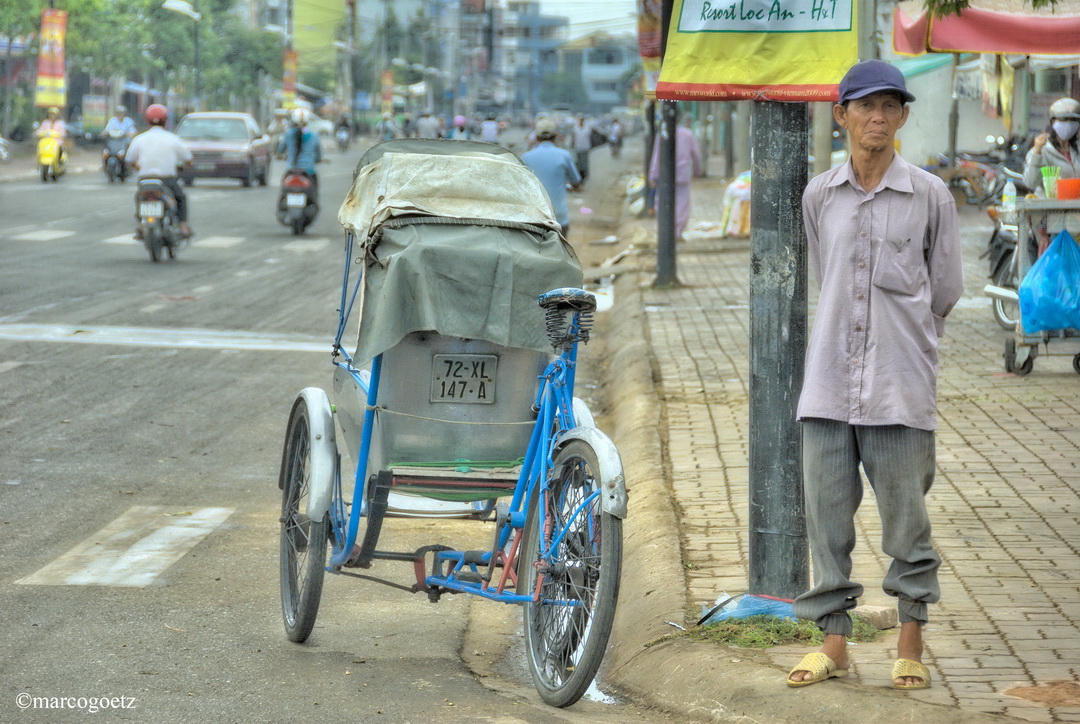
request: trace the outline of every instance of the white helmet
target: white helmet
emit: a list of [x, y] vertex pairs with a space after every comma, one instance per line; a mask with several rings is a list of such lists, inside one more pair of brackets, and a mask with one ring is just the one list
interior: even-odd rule
[[304, 108], [295, 108], [290, 114], [290, 119], [293, 124], [298, 127], [301, 127], [305, 125], [307, 120], [307, 114]]
[[1068, 97], [1064, 97], [1055, 101], [1049, 108], [1049, 114], [1052, 119], [1080, 119], [1080, 101]]

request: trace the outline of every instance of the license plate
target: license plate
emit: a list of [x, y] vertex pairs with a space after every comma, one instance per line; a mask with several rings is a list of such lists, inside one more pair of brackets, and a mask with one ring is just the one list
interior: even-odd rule
[[214, 171], [216, 167], [215, 163], [209, 162], [211, 163], [195, 163], [194, 166], [195, 170], [200, 171]]
[[164, 207], [163, 203], [159, 201], [154, 202], [140, 202], [139, 209], [139, 214], [141, 218], [152, 217], [156, 218], [163, 216]]
[[495, 400], [495, 381], [498, 357], [494, 355], [461, 354], [463, 355], [434, 355], [433, 361], [430, 402], [448, 402], [470, 404], [493, 404]]
[[286, 203], [287, 207], [305, 207], [307, 202], [307, 198], [305, 194], [295, 193], [287, 194]]

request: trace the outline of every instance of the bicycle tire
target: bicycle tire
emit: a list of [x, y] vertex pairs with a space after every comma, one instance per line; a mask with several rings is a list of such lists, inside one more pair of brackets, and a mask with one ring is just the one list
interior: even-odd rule
[[321, 598], [326, 561], [329, 529], [329, 515], [316, 522], [309, 519], [304, 512], [307, 497], [310, 492], [308, 469], [312, 447], [310, 421], [306, 403], [299, 402], [294, 406], [288, 425], [282, 468], [284, 476], [283, 484], [280, 541], [280, 582], [283, 620], [288, 640], [300, 643], [308, 638], [314, 626]]
[[[600, 495], [595, 497], [590, 506], [573, 519], [568, 517], [599, 485], [597, 455], [590, 445], [580, 440], [571, 440], [555, 456], [548, 492], [533, 496], [523, 533], [521, 570], [527, 591], [535, 591], [540, 577], [540, 600], [524, 604], [523, 614], [526, 654], [534, 684], [542, 699], [551, 706], [566, 707], [578, 701], [588, 688], [600, 666], [610, 634], [617, 602], [622, 559], [622, 521], [601, 509]], [[541, 536], [538, 511], [541, 497], [545, 497], [553, 530], [567, 529], [553, 564], [548, 567], [539, 563]], [[581, 606], [549, 603], [562, 600], [580, 600]]]

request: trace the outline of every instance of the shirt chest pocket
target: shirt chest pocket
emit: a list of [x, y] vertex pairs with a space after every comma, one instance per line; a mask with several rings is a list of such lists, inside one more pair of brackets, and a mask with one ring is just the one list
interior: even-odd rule
[[910, 237], [889, 237], [879, 243], [874, 266], [873, 284], [880, 289], [898, 294], [913, 295], [919, 291], [928, 279], [922, 245]]

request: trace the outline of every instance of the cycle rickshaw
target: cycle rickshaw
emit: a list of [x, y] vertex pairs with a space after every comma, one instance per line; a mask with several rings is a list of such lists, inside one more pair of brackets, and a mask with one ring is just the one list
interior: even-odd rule
[[[607, 645], [619, 587], [626, 492], [618, 449], [595, 425], [586, 404], [573, 396], [578, 343], [587, 341], [596, 299], [581, 288], [580, 264], [561, 234], [539, 180], [510, 151], [488, 143], [409, 139], [383, 142], [364, 154], [338, 218], [346, 229], [344, 277], [332, 359], [334, 404], [321, 388], [305, 388], [296, 398], [289, 417], [279, 479], [282, 495], [280, 566], [284, 625], [290, 641], [304, 642], [315, 624], [325, 572], [342, 575], [382, 560], [412, 563], [415, 576], [411, 591], [426, 593], [433, 603], [446, 593], [465, 593], [523, 607], [526, 656], [535, 686], [546, 703], [564, 707], [580, 699], [595, 675]], [[406, 552], [380, 549], [380, 531], [394, 520], [388, 513], [390, 495], [403, 493], [446, 501], [487, 502], [495, 522], [490, 548], [462, 551], [437, 543]], [[341, 438], [353, 467], [348, 469], [337, 449]]]

